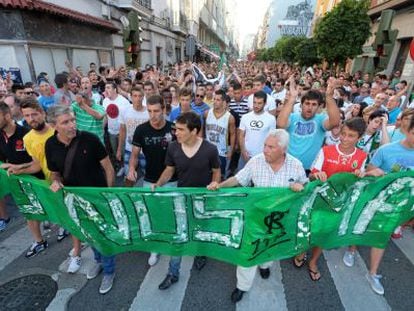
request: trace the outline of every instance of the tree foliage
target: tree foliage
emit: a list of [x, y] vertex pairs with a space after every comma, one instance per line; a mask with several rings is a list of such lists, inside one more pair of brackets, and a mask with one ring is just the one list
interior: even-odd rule
[[314, 35], [314, 38], [318, 48], [318, 52], [321, 57], [332, 63], [333, 62], [343, 64], [347, 58], [353, 58], [362, 53], [362, 46], [368, 38], [370, 34], [370, 19], [367, 13], [369, 8], [370, 0], [343, 0], [329, 12], [317, 23]]
[[258, 51], [258, 59], [264, 61], [281, 61], [289, 63], [299, 62], [298, 63], [303, 66], [309, 66], [321, 62], [317, 54], [317, 49], [316, 44], [312, 38], [307, 38], [303, 36], [293, 37], [295, 36], [284, 36], [277, 41], [274, 46], [268, 49], [263, 49]]
[[303, 40], [298, 43], [295, 48], [295, 61], [299, 63], [302, 66], [311, 66], [314, 64], [318, 64], [322, 61], [318, 55], [317, 45], [313, 38], [303, 38]]

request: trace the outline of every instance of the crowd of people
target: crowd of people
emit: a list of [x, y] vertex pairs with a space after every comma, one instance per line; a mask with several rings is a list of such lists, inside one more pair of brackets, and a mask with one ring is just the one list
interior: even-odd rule
[[[68, 71], [56, 74], [52, 84], [47, 73], [40, 73], [35, 82], [16, 84], [8, 77], [0, 82], [0, 153], [1, 167], [11, 174], [31, 174], [48, 181], [53, 192], [65, 186], [113, 187], [117, 176], [124, 187], [143, 186], [156, 191], [156, 187], [206, 187], [210, 190], [234, 186], [275, 187], [288, 187], [299, 193], [310, 180], [325, 181], [335, 173], [348, 172], [359, 176], [381, 176], [385, 174], [414, 168], [414, 100], [408, 92], [408, 83], [401, 79], [398, 71], [391, 76], [327, 71], [317, 66], [302, 68], [282, 63], [236, 62], [219, 69], [216, 63], [179, 63], [161, 72], [155, 67], [147, 66], [144, 71], [98, 67], [92, 62], [87, 73], [67, 62]], [[88, 280], [104, 271], [99, 293], [104, 294], [111, 290], [115, 275], [115, 256], [104, 256], [94, 249], [95, 263], [87, 273]], [[317, 263], [323, 249], [315, 246], [309, 254], [299, 254], [291, 260], [296, 268], [307, 266], [312, 281], [317, 281], [322, 277]], [[231, 294], [231, 300], [237, 303], [252, 286], [257, 267], [237, 267], [237, 286]], [[385, 294], [377, 271], [385, 250], [371, 247], [370, 268], [366, 277], [372, 289], [378, 294]], [[26, 253], [28, 259], [47, 249], [48, 244], [42, 235], [40, 222], [30, 219], [27, 224], [35, 240]], [[171, 257], [168, 272], [158, 289], [165, 290], [179, 280], [181, 257]], [[82, 264], [81, 253], [82, 241], [72, 236], [73, 247], [67, 272], [76, 273]], [[0, 231], [4, 231], [10, 222], [4, 198], [0, 202]], [[344, 253], [343, 263], [350, 268], [354, 265], [357, 248], [351, 245]], [[272, 262], [259, 265], [260, 276], [265, 279], [269, 277]], [[197, 256], [194, 261], [195, 268], [201, 270], [207, 262], [207, 257]], [[156, 265], [160, 254], [150, 253], [148, 265]], [[61, 241], [70, 233], [59, 227], [57, 239]], [[401, 229], [397, 228], [392, 237], [401, 237]]]

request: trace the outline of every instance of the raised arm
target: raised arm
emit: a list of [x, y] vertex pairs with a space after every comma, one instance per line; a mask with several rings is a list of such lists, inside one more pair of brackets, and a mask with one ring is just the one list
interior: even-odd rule
[[324, 125], [324, 126], [326, 130], [330, 130], [335, 127], [339, 125], [340, 121], [340, 112], [335, 100], [334, 100], [333, 96], [334, 92], [335, 89], [338, 84], [337, 80], [333, 78], [329, 78], [328, 84], [326, 92], [326, 103], [327, 109], [328, 119], [325, 120]]
[[277, 128], [279, 128], [286, 129], [289, 125], [289, 117], [293, 110], [293, 107], [296, 101], [296, 100], [298, 93], [296, 86], [295, 79], [294, 81], [294, 76], [292, 76], [288, 79], [289, 85], [289, 94], [286, 99], [282, 109], [279, 114], [277, 120]]

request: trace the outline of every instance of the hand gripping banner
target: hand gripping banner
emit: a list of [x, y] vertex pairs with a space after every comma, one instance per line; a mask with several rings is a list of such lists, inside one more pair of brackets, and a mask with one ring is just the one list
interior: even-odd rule
[[50, 192], [48, 183], [29, 176], [7, 176], [6, 172], [0, 169], [0, 196], [10, 191], [21, 212], [29, 219], [48, 220], [64, 227], [80, 239], [87, 242], [106, 255], [132, 251], [154, 252], [171, 255], [203, 255], [242, 266], [253, 266], [267, 261], [289, 258], [314, 246], [319, 246], [326, 249], [355, 245], [364, 245], [385, 248], [395, 227], [414, 217], [414, 172], [393, 173], [381, 178], [367, 178], [359, 179], [350, 174], [336, 174], [325, 183], [317, 181], [308, 184], [303, 192], [296, 193], [284, 188], [232, 188], [213, 191], [202, 188], [170, 188], [152, 192], [147, 188], [80, 188], [68, 187], [56, 193]]

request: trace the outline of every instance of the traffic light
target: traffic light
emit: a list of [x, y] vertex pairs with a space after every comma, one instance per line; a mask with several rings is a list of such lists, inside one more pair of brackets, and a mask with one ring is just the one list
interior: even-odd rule
[[135, 67], [139, 64], [137, 62], [138, 60], [138, 56], [143, 40], [141, 37], [141, 32], [143, 32], [142, 26], [140, 28], [140, 23], [143, 19], [136, 13], [132, 11], [128, 13], [128, 17], [120, 21], [124, 24], [123, 38], [125, 51], [125, 60], [126, 64]]

